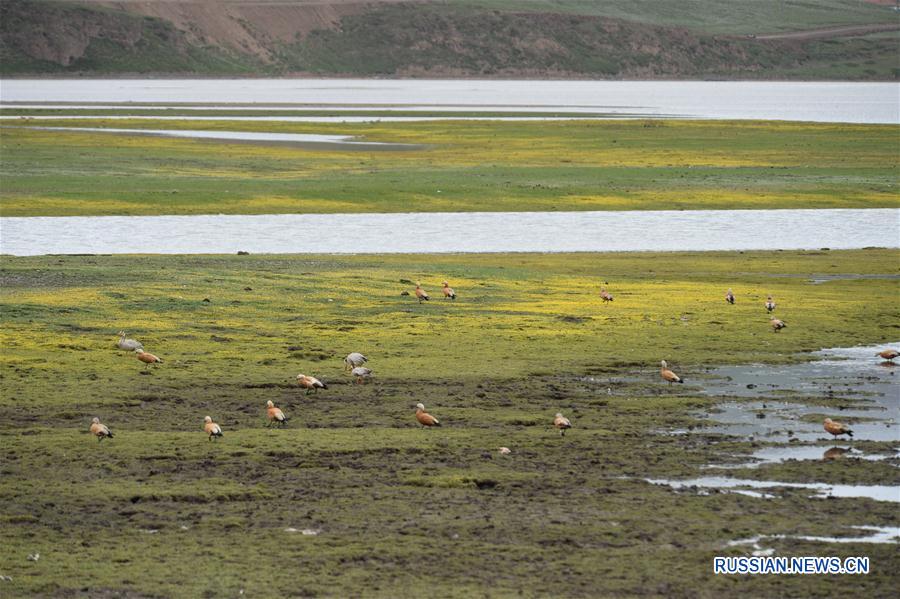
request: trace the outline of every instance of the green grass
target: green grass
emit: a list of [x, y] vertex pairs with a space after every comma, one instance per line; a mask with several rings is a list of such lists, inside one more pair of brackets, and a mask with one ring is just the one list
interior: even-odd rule
[[456, 0], [452, 5], [476, 8], [511, 11], [556, 12], [615, 18], [658, 26], [674, 26], [714, 34], [751, 34], [810, 29], [822, 27], [890, 22], [898, 18], [891, 8], [859, 0], [820, 0], [813, 2], [798, 0], [681, 0], [677, 1], [633, 0], [626, 2], [618, 0]]
[[[505, 122], [501, 121], [333, 124], [126, 120], [43, 121], [37, 118], [26, 122], [16, 121], [0, 128], [1, 175], [0, 212], [6, 216], [392, 212], [593, 210], [831, 208], [897, 207], [897, 126], [738, 122], [641, 121]], [[80, 132], [36, 131], [12, 126], [27, 125], [224, 130], [346, 134], [373, 141], [423, 144], [426, 148], [414, 151], [343, 151]]]
[[475, 2], [421, 4], [411, 7], [388, 4], [342, 18], [340, 28], [319, 30], [279, 48], [279, 60], [291, 71], [320, 75], [353, 74], [360, 76], [439, 77], [528, 77], [616, 79], [826, 79], [895, 80], [899, 73], [890, 59], [900, 51], [900, 36], [897, 32], [859, 42], [856, 38], [836, 37], [824, 44], [819, 40], [752, 40], [747, 34], [768, 33], [842, 24], [897, 24], [898, 14], [886, 7], [843, 0], [822, 3], [766, 1], [717, 3], [705, 0], [689, 2], [533, 2], [509, 0]]
[[[732, 494], [699, 495], [647, 484], [642, 477], [691, 477], [751, 445], [695, 429], [689, 436], [658, 432], [692, 425], [715, 401], [698, 393], [706, 367], [721, 363], [784, 362], [819, 348], [898, 340], [897, 278], [809, 282], [816, 273], [898, 275], [898, 250], [853, 251], [644, 254], [381, 256], [57, 256], [3, 259], [0, 270], [0, 573], [13, 579], [0, 585], [3, 596], [238, 596], [422, 596], [802, 596], [832, 594], [887, 598], [897, 586], [898, 556], [893, 545], [833, 545], [774, 539], [779, 555], [867, 555], [873, 562], [869, 576], [717, 577], [711, 573], [714, 555], [745, 555], [747, 548], [725, 548], [726, 541], [765, 533], [846, 534], [850, 525], [895, 525], [896, 505], [853, 499], [811, 501], [795, 491], [770, 501]], [[897, 484], [896, 470], [858, 459], [816, 464], [817, 480]], [[136, 359], [113, 348], [117, 330], [124, 329], [165, 361], [146, 375]], [[416, 304], [400, 279], [418, 280], [436, 296], [440, 280], [450, 279], [459, 299]], [[368, 385], [353, 385], [340, 360], [350, 351], [364, 351], [376, 376]], [[285, 430], [266, 430], [263, 409], [270, 398], [293, 419]], [[657, 378], [659, 359], [666, 358], [689, 381], [685, 388], [669, 388]], [[330, 389], [304, 396], [291, 381], [299, 371], [323, 378]], [[412, 415], [418, 400], [445, 423], [441, 429], [419, 430]], [[789, 329], [772, 334], [762, 302], [771, 292]], [[110, 426], [116, 438], [98, 444], [86, 431], [95, 414]], [[203, 415], [211, 414], [226, 432], [222, 440], [210, 444], [201, 429]], [[563, 410], [575, 426], [563, 439], [548, 426], [555, 412]], [[602, 307], [596, 292], [604, 279], [617, 299]], [[804, 480], [809, 474], [787, 467], [782, 480]], [[738, 295], [734, 307], [721, 299], [728, 286]], [[503, 444], [514, 452], [505, 458], [495, 451]], [[319, 531], [311, 537], [288, 529]]]

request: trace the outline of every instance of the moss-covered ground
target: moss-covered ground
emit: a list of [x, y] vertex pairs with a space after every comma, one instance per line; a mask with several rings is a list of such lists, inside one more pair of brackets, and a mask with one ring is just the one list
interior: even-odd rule
[[[726, 547], [726, 542], [762, 534], [849, 535], [851, 525], [897, 526], [897, 504], [861, 499], [812, 500], [800, 489], [786, 489], [774, 499], [670, 489], [642, 479], [697, 477], [728, 455], [749, 450], [746, 441], [694, 429], [684, 436], [664, 433], [697, 425], [696, 412], [713, 408], [716, 400], [699, 394], [706, 368], [719, 363], [782, 362], [823, 347], [894, 341], [898, 335], [897, 277], [810, 283], [813, 274], [900, 274], [900, 253], [889, 249], [847, 252], [383, 256], [57, 256], [3, 259], [0, 269], [0, 567], [2, 596], [257, 597], [304, 596], [680, 596], [893, 596], [900, 566], [896, 545], [823, 544], [787, 539], [769, 541], [780, 555], [869, 555], [872, 572], [865, 576], [713, 576], [712, 557], [748, 554], [748, 546]], [[898, 484], [897, 468], [860, 459], [816, 463], [816, 481]], [[141, 363], [113, 346], [121, 328], [165, 361], [145, 374]], [[353, 350], [367, 354], [375, 379], [357, 386], [343, 370], [341, 358]], [[284, 430], [266, 429], [263, 406], [271, 399], [292, 418]], [[330, 389], [305, 396], [292, 381], [299, 371], [318, 376]], [[762, 302], [774, 293], [787, 331], [772, 333]], [[658, 361], [665, 358], [688, 382], [672, 389], [658, 378]], [[421, 430], [412, 415], [417, 401], [443, 421], [442, 428]], [[93, 415], [108, 423], [116, 438], [99, 443], [86, 432]], [[207, 413], [223, 426], [225, 438], [210, 443], [201, 429]], [[562, 438], [549, 425], [557, 410], [567, 414], [575, 427]], [[420, 281], [433, 300], [417, 305], [410, 281]], [[456, 302], [438, 299], [444, 278], [457, 289]], [[779, 480], [805, 480], [804, 469], [781, 468]], [[603, 280], [616, 299], [604, 307], [596, 295]], [[738, 296], [734, 307], [723, 302], [728, 287]]]
[[[189, 120], [7, 120], [0, 129], [0, 215], [24, 216], [492, 211], [860, 208], [900, 206], [896, 189], [898, 173], [898, 126], [761, 122], [633, 121], [547, 121], [535, 122], [457, 121], [345, 123], [304, 123]], [[409, 151], [323, 149], [75, 131], [28, 130], [25, 126], [181, 129], [341, 134], [369, 141], [423, 144], [425, 149]]]

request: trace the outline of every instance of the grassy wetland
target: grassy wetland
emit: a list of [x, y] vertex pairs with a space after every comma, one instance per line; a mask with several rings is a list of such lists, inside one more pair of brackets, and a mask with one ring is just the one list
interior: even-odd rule
[[[897, 126], [743, 121], [550, 121], [540, 122], [458, 121], [343, 123], [297, 123], [179, 120], [42, 120], [34, 109], [35, 119], [3, 121], [0, 136], [4, 180], [0, 193], [0, 215], [37, 216], [488, 211], [832, 208], [897, 207]], [[366, 141], [423, 145], [419, 150], [399, 151], [298, 147], [73, 131], [68, 132], [33, 130], [22, 126], [219, 130], [352, 135]], [[24, 113], [20, 110], [3, 110], [9, 117]]]
[[[895, 342], [898, 338], [899, 251], [873, 249], [853, 251], [639, 254], [324, 256], [54, 256], [4, 259], [0, 271], [0, 453], [0, 558], [0, 594], [56, 596], [494, 596], [893, 596], [900, 564], [895, 544], [829, 544], [785, 538], [766, 541], [780, 555], [870, 556], [869, 576], [713, 576], [712, 557], [750, 552], [726, 543], [763, 534], [854, 536], [853, 526], [898, 526], [897, 504], [863, 499], [810, 499], [804, 489], [784, 488], [768, 499], [717, 491], [675, 490], [643, 479], [749, 475], [713, 468], [755, 448], [750, 440], [706, 431], [697, 416], [721, 401], [701, 393], [710, 368], [717, 365], [794, 361], [819, 348]], [[875, 463], [851, 459], [815, 462], [815, 480], [830, 483], [898, 485], [897, 458]], [[145, 374], [141, 363], [113, 346], [121, 328], [165, 361]], [[357, 386], [343, 370], [342, 357], [353, 350], [367, 354], [375, 379]], [[811, 469], [789, 465], [767, 466], [764, 475], [785, 482], [809, 481]], [[31, 154], [53, 151], [38, 132], [4, 132], [4, 145], [14, 136]], [[267, 430], [263, 408], [270, 399], [292, 418], [284, 430]], [[299, 371], [322, 378], [330, 389], [306, 396], [292, 381]], [[772, 293], [788, 329], [773, 334], [762, 303]], [[412, 414], [418, 401], [444, 423], [439, 429], [419, 429]], [[687, 384], [669, 387], [659, 379], [658, 360], [666, 358]], [[116, 438], [99, 443], [86, 432], [94, 415], [110, 426]], [[847, 399], [803, 397], [837, 419]], [[211, 444], [201, 430], [206, 413], [223, 426], [225, 438]], [[123, 138], [86, 136], [85, 140], [122, 157]], [[164, 148], [191, 153], [195, 143], [152, 139], [161, 161]], [[556, 411], [569, 417], [575, 427], [563, 438], [549, 426]], [[460, 297], [454, 302], [439, 299], [441, 280], [449, 280]], [[417, 280], [433, 299], [420, 305], [409, 295]], [[596, 295], [603, 280], [616, 299], [604, 307]], [[869, 443], [864, 450], [886, 453], [897, 443]], [[640, 123], [608, 124], [639, 135]], [[733, 307], [722, 300], [729, 286], [738, 298]], [[258, 148], [262, 157], [294, 150]], [[84, 198], [66, 198], [84, 212]]]

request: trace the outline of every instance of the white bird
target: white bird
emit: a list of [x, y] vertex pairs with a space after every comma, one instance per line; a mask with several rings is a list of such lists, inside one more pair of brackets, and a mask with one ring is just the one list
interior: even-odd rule
[[362, 383], [364, 379], [370, 378], [372, 374], [372, 370], [368, 368], [360, 366], [352, 369], [351, 375], [356, 377], [357, 384]]
[[344, 357], [345, 369], [351, 369], [355, 367], [363, 366], [368, 360], [363, 354], [357, 352], [353, 352]]
[[133, 339], [127, 339], [125, 331], [119, 331], [119, 339], [116, 345], [119, 349], [123, 350], [132, 351], [136, 349], [143, 349], [143, 345], [139, 342]]

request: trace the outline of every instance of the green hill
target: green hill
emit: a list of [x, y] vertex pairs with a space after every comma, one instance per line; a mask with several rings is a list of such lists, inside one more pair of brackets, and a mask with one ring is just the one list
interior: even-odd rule
[[7, 0], [0, 4], [0, 75], [146, 74], [279, 76], [528, 77], [635, 79], [663, 78], [820, 79], [898, 79], [897, 56], [900, 49], [900, 13], [891, 6], [857, 0], [718, 2], [711, 0], [617, 2], [604, 0], [480, 0], [410, 2], [337, 0], [322, 3], [245, 1], [227, 2], [135, 2]]

